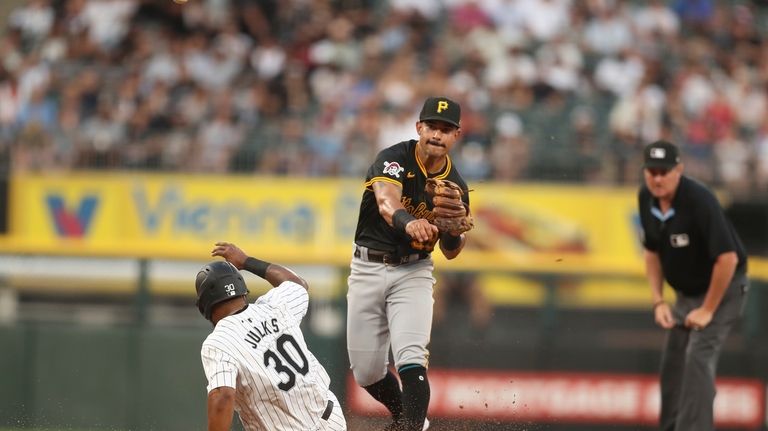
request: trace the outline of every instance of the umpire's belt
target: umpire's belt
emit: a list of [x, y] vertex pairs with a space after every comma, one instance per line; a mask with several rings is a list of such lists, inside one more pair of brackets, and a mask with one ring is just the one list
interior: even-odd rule
[[334, 403], [332, 400], [328, 400], [327, 405], [322, 415], [321, 416], [322, 419], [327, 421], [333, 411]]
[[364, 261], [380, 263], [391, 266], [397, 266], [418, 261], [429, 257], [429, 253], [416, 253], [408, 255], [399, 255], [384, 251], [371, 249], [363, 246], [355, 245], [354, 256]]

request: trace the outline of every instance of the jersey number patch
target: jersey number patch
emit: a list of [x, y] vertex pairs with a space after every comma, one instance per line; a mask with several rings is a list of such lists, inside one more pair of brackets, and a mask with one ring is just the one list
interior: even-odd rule
[[[282, 381], [278, 384], [278, 388], [284, 391], [288, 391], [295, 385], [296, 373], [306, 375], [309, 371], [309, 364], [307, 359], [296, 340], [290, 334], [282, 334], [276, 341], [277, 354], [271, 350], [264, 351], [264, 365], [268, 367], [272, 366], [276, 372], [286, 377], [287, 381]], [[286, 348], [286, 344], [289, 345], [298, 358], [295, 358]]]

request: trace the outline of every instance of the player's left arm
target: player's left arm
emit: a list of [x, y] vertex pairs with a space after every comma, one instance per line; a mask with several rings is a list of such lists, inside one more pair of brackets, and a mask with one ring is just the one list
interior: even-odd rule
[[[440, 232], [440, 239], [439, 243], [440, 249], [444, 256], [449, 260], [453, 259], [459, 255], [465, 246], [467, 238], [465, 233], [461, 233], [458, 237], [454, 236], [447, 232]], [[465, 196], [462, 198], [467, 214], [469, 214], [469, 198]]]
[[234, 244], [226, 242], [217, 242], [211, 253], [212, 256], [219, 256], [224, 258], [240, 270], [244, 269], [268, 281], [274, 288], [286, 281], [290, 281], [300, 285], [308, 290], [308, 282], [301, 277], [292, 270], [279, 264], [265, 262], [249, 256], [242, 250]]
[[208, 426], [208, 431], [229, 431], [231, 427], [234, 413], [235, 395], [235, 389], [227, 386], [223, 386], [214, 389], [209, 392], [207, 402]]
[[453, 259], [458, 256], [464, 247], [466, 243], [466, 235], [463, 233], [456, 237], [447, 232], [440, 234], [440, 239], [439, 243], [440, 249], [444, 256], [449, 260]]

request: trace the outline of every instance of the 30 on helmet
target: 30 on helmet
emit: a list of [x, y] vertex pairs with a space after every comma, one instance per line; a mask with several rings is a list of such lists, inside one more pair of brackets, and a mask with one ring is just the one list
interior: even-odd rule
[[212, 314], [213, 306], [223, 301], [238, 297], [245, 296], [249, 293], [243, 278], [239, 271], [231, 263], [224, 261], [214, 261], [202, 267], [198, 273], [196, 279], [196, 285], [197, 297], [196, 304], [200, 312], [206, 319], [210, 320]]

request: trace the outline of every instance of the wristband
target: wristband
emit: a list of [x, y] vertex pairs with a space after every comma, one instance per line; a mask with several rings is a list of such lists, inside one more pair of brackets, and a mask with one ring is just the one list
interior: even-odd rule
[[394, 228], [403, 232], [406, 232], [406, 227], [408, 223], [417, 219], [410, 214], [404, 209], [397, 209], [392, 216], [392, 225]]
[[251, 257], [247, 257], [244, 263], [243, 268], [252, 273], [262, 278], [265, 278], [267, 269], [271, 264], [267, 262]]
[[653, 307], [654, 312], [660, 305], [665, 304], [665, 302], [664, 300], [660, 300], [655, 302], [654, 301]]
[[449, 250], [454, 250], [458, 248], [461, 244], [461, 235], [456, 236], [446, 233], [440, 235], [440, 241], [444, 249]]

